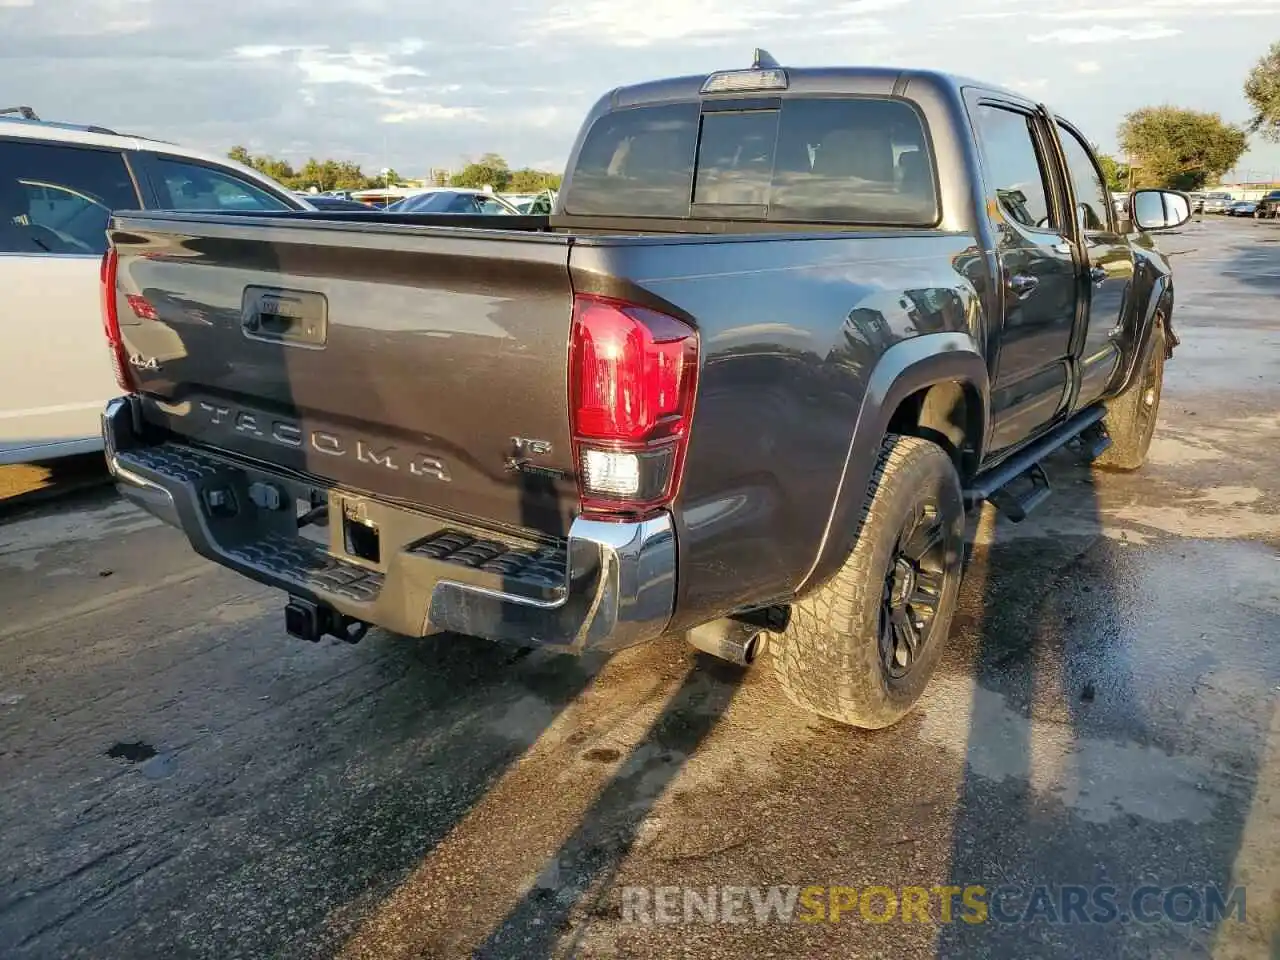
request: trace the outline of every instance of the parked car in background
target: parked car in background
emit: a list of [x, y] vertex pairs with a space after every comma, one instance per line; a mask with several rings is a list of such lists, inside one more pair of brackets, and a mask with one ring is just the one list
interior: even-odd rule
[[1258, 201], [1254, 216], [1258, 219], [1275, 219], [1280, 218], [1280, 190], [1272, 190], [1266, 194]]
[[1228, 205], [1224, 212], [1227, 216], [1236, 217], [1253, 217], [1257, 209], [1257, 203], [1253, 201], [1243, 200], [1239, 201], [1235, 201]]
[[501, 194], [501, 197], [510, 203], [523, 215], [545, 215], [551, 212], [555, 203], [557, 191], [549, 189], [535, 194]]
[[477, 189], [450, 187], [427, 190], [396, 202], [386, 208], [387, 212], [402, 213], [484, 214], [491, 215], [519, 215], [521, 211], [511, 203], [498, 195]]
[[1225, 213], [1230, 204], [1235, 201], [1231, 194], [1224, 192], [1210, 192], [1205, 194], [1202, 206], [1202, 211], [1207, 214], [1220, 214]]
[[1193, 192], [1188, 195], [1191, 201], [1193, 213], [1203, 213], [1205, 197], [1204, 192]]
[[100, 412], [115, 391], [111, 353], [102, 348], [99, 276], [109, 219], [113, 210], [297, 211], [309, 209], [308, 204], [260, 173], [220, 157], [145, 138], [121, 135], [102, 127], [42, 121], [30, 108], [0, 116], [0, 296], [5, 311], [0, 330], [0, 464], [50, 459], [102, 449]]
[[[355, 643], [372, 623], [412, 637], [442, 630], [584, 653], [680, 634], [703, 651], [743, 664], [766, 642], [784, 691], [801, 706], [846, 724], [885, 728], [909, 712], [943, 655], [964, 567], [966, 510], [986, 500], [1018, 522], [1051, 492], [1041, 460], [1076, 439], [1086, 460], [1127, 471], [1144, 463], [1158, 416], [1163, 369], [1175, 346], [1172, 267], [1148, 231], [1178, 227], [1192, 216], [1186, 194], [1146, 189], [1132, 193], [1132, 222], [1119, 223], [1089, 137], [1038, 102], [1012, 91], [926, 70], [782, 67], [758, 50], [753, 68], [666, 79], [611, 91], [585, 117], [551, 216], [284, 215], [265, 218], [142, 212], [115, 217], [104, 287], [107, 338], [122, 355], [136, 352], [139, 310], [178, 330], [192, 308], [211, 316], [207, 335], [163, 371], [127, 366], [103, 421], [120, 490], [186, 533], [198, 554], [287, 593], [285, 629], [311, 641], [329, 633]], [[218, 254], [154, 257], [156, 250]], [[154, 290], [185, 306], [152, 303]]]
[[338, 210], [373, 211], [375, 208], [355, 200], [324, 194], [309, 195], [305, 198], [311, 206], [319, 210]]
[[422, 187], [377, 187], [356, 191], [351, 191], [347, 199], [355, 200], [375, 209], [384, 209], [400, 200], [425, 192]]

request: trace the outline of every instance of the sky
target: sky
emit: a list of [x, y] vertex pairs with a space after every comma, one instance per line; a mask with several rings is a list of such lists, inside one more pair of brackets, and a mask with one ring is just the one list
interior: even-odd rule
[[[749, 65], [753, 47], [764, 46], [784, 65], [885, 65], [949, 70], [1021, 90], [1051, 105], [1107, 150], [1115, 147], [1117, 123], [1131, 108], [1166, 103], [1221, 113], [1228, 121], [1244, 122], [1250, 113], [1241, 91], [1245, 74], [1280, 34], [1280, 0], [755, 0], [218, 0], [0, 0], [0, 106], [30, 104], [43, 118], [84, 122], [222, 152], [237, 144], [297, 162], [313, 156], [356, 160], [370, 173], [388, 165], [406, 176], [423, 176], [433, 167], [455, 168], [485, 152], [498, 152], [513, 165], [560, 170], [584, 113], [599, 96], [615, 86], [651, 79]], [[1280, 148], [1256, 138], [1238, 168], [1280, 176]]]

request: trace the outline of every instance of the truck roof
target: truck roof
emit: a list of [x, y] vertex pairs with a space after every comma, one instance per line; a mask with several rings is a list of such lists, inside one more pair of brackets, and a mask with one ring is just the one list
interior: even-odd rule
[[[1029, 103], [1037, 102], [1033, 98], [993, 83], [939, 71], [866, 65], [831, 67], [780, 67], [787, 75], [786, 90], [732, 91], [734, 97], [753, 92], [765, 95], [846, 94], [890, 94], [904, 91], [909, 84], [918, 82], [957, 93], [965, 87], [975, 87], [998, 92]], [[609, 95], [611, 108], [616, 109], [654, 103], [691, 100], [704, 96], [703, 87], [716, 74], [735, 72], [732, 67], [709, 74], [689, 75], [644, 82], [614, 89]]]

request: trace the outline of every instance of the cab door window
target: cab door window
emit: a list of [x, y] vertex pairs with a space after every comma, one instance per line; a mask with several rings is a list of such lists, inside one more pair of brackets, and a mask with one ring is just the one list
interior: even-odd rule
[[988, 176], [1004, 213], [1008, 218], [1025, 227], [1044, 230], [1055, 230], [1047, 166], [1042, 158], [1030, 115], [990, 104], [981, 104], [977, 112], [978, 133], [983, 146]]
[[1067, 170], [1074, 189], [1077, 217], [1080, 228], [1084, 231], [1108, 231], [1110, 221], [1106, 188], [1102, 173], [1097, 166], [1090, 151], [1073, 131], [1059, 123], [1057, 127], [1066, 160]]

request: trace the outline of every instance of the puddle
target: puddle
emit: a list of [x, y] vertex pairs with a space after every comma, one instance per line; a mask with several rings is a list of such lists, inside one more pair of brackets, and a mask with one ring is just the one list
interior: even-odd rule
[[139, 763], [149, 760], [157, 755], [157, 750], [151, 745], [141, 741], [129, 743], [118, 742], [106, 751], [106, 756], [113, 759], [122, 759], [129, 763]]

